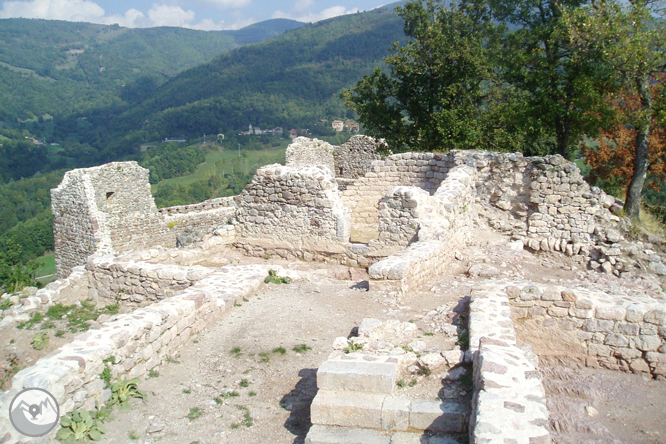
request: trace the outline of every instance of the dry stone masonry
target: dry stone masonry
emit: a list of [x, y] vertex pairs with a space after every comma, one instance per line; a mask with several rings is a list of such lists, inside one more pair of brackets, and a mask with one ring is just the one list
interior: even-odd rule
[[[42, 358], [33, 366], [21, 371], [14, 376], [11, 389], [0, 394], [0, 409], [7, 411], [12, 398], [24, 388], [39, 387], [47, 390], [55, 396], [60, 406], [61, 415], [65, 415], [73, 409], [82, 407], [88, 410], [93, 410], [97, 401], [100, 405], [108, 400], [110, 394], [99, 374], [103, 371], [106, 359], [115, 358], [110, 370], [113, 377], [121, 376], [129, 378], [145, 377], [149, 371], [157, 368], [193, 335], [198, 333], [238, 301], [251, 295], [263, 282], [268, 270], [268, 266], [258, 265], [244, 266], [229, 266], [214, 270], [195, 284], [170, 298], [127, 314], [114, 316], [98, 328], [77, 336], [73, 342]], [[8, 416], [3, 415], [0, 419], [0, 435], [3, 443], [19, 443], [28, 442], [10, 425]]]
[[[239, 299], [256, 290], [268, 272], [268, 265], [231, 266], [215, 269], [190, 265], [232, 244], [252, 256], [339, 262], [349, 266], [367, 268], [372, 287], [405, 293], [420, 286], [447, 267], [457, 249], [463, 248], [480, 219], [513, 238], [513, 244], [538, 252], [559, 252], [576, 258], [593, 270], [624, 278], [647, 272], [666, 275], [662, 254], [625, 237], [627, 222], [614, 215], [615, 199], [585, 183], [576, 165], [559, 156], [525, 157], [520, 154], [456, 151], [447, 154], [401, 153], [381, 159], [377, 153], [386, 150], [384, 142], [357, 135], [340, 148], [315, 139], [297, 138], [287, 151], [287, 164], [262, 167], [240, 196], [157, 210], [151, 195], [147, 171], [134, 162], [120, 162], [68, 172], [52, 196], [57, 270], [60, 280], [22, 298], [4, 314], [3, 324], [21, 319], [32, 309], [58, 302], [69, 304], [89, 298], [140, 305], [133, 313], [115, 316], [15, 376], [10, 390], [0, 395], [2, 409], [21, 388], [42, 387], [56, 395], [64, 415], [76, 407], [91, 408], [109, 395], [99, 377], [106, 359], [114, 355], [113, 375], [144, 376]], [[336, 339], [335, 351], [318, 371], [319, 392], [312, 406], [312, 426], [306, 443], [408, 443], [451, 444], [456, 436], [468, 435], [472, 443], [549, 443], [548, 416], [536, 357], [525, 343], [544, 336], [573, 343], [587, 365], [649, 374], [656, 379], [666, 379], [666, 307], [663, 300], [582, 286], [565, 287], [503, 280], [486, 282], [472, 292], [470, 311], [470, 351], [422, 349], [421, 358], [405, 348], [421, 349], [411, 326], [392, 321], [364, 320], [357, 339]], [[403, 396], [396, 387], [399, 379], [420, 365], [447, 372], [473, 364], [474, 397], [471, 404]], [[0, 443], [21, 441], [5, 419], [0, 418]], [[455, 337], [454, 325], [439, 327]]]

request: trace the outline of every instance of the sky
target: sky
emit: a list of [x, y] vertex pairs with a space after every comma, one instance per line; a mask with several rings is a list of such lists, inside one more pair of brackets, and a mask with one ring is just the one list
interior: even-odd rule
[[313, 22], [341, 15], [370, 10], [395, 0], [247, 0], [4, 0], [0, 0], [0, 19], [21, 17], [86, 22], [105, 24], [118, 24], [125, 27], [141, 27], [174, 26], [203, 30], [239, 29], [250, 24], [275, 18], [286, 18], [306, 22]]

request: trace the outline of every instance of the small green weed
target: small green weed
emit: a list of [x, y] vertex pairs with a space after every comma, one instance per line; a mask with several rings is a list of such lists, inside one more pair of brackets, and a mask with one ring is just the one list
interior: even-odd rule
[[155, 370], [150, 370], [148, 373], [148, 378], [155, 378], [159, 376], [159, 372]]
[[260, 362], [264, 363], [268, 363], [270, 360], [270, 353], [266, 352], [261, 352], [263, 353], [259, 353], [259, 355], [261, 358]]
[[278, 347], [274, 349], [273, 348], [272, 353], [277, 354], [283, 355], [287, 352], [285, 348], [281, 347]]
[[191, 389], [183, 389], [182, 392], [184, 394], [191, 394]]
[[243, 305], [241, 304], [236, 301], [234, 301], [234, 307], [240, 307]]
[[407, 384], [404, 379], [401, 379], [396, 382], [398, 383], [396, 383], [399, 388], [404, 388], [408, 385]]
[[231, 428], [233, 429], [237, 429], [239, 428], [239, 424], [235, 423], [233, 423], [232, 425], [231, 423]]
[[45, 348], [49, 345], [49, 340], [48, 333], [46, 332], [40, 332], [35, 335], [31, 341], [31, 343], [32, 347], [36, 350], [41, 350]]
[[60, 421], [61, 427], [56, 436], [58, 440], [65, 442], [91, 440], [98, 441], [102, 438], [102, 434], [105, 433], [105, 429], [101, 421], [96, 418], [95, 415], [90, 413], [84, 409], [75, 409], [68, 415], [62, 417]]
[[216, 397], [215, 399], [214, 397], [214, 402], [219, 405], [222, 405], [224, 402], [222, 398], [218, 397]]
[[242, 355], [241, 348], [239, 347], [233, 347], [230, 352], [230, 353], [236, 357], [240, 357]]
[[456, 344], [460, 346], [462, 350], [467, 350], [469, 349], [470, 341], [469, 334], [468, 332], [464, 332], [464, 333], [460, 335], [459, 339]]
[[19, 323], [17, 326], [18, 329], [30, 329], [40, 322], [44, 319], [44, 315], [38, 312], [35, 312], [29, 320]]
[[66, 332], [63, 330], [57, 330], [55, 334], [53, 335], [56, 337], [63, 337]]
[[192, 407], [194, 408], [190, 408], [187, 417], [190, 421], [194, 421], [202, 416], [202, 410], [197, 407]]
[[138, 398], [145, 399], [146, 395], [143, 391], [138, 388], [139, 378], [127, 379], [122, 379], [118, 377], [117, 381], [111, 384], [111, 388], [112, 394], [108, 404], [111, 406], [118, 405], [121, 411], [128, 411], [130, 407], [129, 402], [131, 398]]
[[432, 374], [432, 370], [428, 367], [424, 365], [417, 363], [418, 369], [418, 374], [426, 377], [430, 376]]
[[299, 345], [294, 346], [292, 350], [297, 353], [301, 354], [313, 349], [305, 344], [301, 344]]
[[415, 379], [413, 380], [411, 380], [408, 385], [410, 386], [408, 387], [413, 387], [417, 385], [418, 383], [419, 382]]
[[245, 297], [243, 297], [243, 301], [246, 302], [250, 302], [248, 301], [250, 300]]
[[251, 390], [248, 394], [249, 397], [253, 397], [257, 395], [256, 392], [252, 391]]
[[434, 333], [424, 333], [424, 336], [430, 337], [434, 336]]
[[239, 384], [240, 387], [247, 388], [249, 385], [249, 381], [246, 379], [242, 379]]
[[221, 395], [222, 398], [227, 399], [234, 397], [239, 397], [240, 395], [239, 393], [234, 390], [234, 391], [227, 392], [222, 394]]
[[135, 431], [129, 431], [128, 434], [129, 439], [134, 440], [140, 439], [139, 438], [139, 436], [137, 432]]
[[167, 355], [166, 360], [167, 363], [178, 364], [181, 362], [179, 361], [178, 361], [174, 358], [170, 356], [168, 356]]
[[13, 304], [12, 303], [9, 298], [5, 299], [0, 302], [0, 311], [8, 310]]
[[356, 343], [351, 343], [344, 351], [345, 354], [353, 353], [354, 352], [363, 350], [364, 344]]
[[268, 275], [265, 279], [264, 281], [265, 283], [286, 284], [290, 284], [291, 280], [287, 277], [281, 277], [277, 275], [277, 271], [272, 269], [268, 271]]

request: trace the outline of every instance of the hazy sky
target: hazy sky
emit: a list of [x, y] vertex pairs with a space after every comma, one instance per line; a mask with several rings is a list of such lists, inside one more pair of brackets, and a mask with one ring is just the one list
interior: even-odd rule
[[129, 27], [178, 26], [206, 30], [237, 29], [259, 21], [275, 18], [287, 18], [307, 22], [316, 21], [340, 15], [373, 9], [385, 3], [391, 3], [396, 0], [280, 0], [276, 1], [264, 0], [1, 0], [0, 19], [19, 17], [91, 22], [105, 24], [116, 24]]

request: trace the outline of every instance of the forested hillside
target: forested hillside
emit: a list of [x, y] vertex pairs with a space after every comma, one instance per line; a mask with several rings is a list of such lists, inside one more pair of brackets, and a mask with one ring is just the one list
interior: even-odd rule
[[111, 157], [126, 154], [141, 143], [171, 137], [190, 137], [244, 129], [250, 124], [263, 128], [282, 127], [308, 127], [325, 118], [353, 116], [340, 99], [340, 92], [351, 85], [377, 65], [386, 54], [392, 42], [403, 39], [402, 22], [392, 9], [382, 9], [340, 17], [304, 26], [262, 43], [243, 47], [222, 55], [211, 62], [180, 74], [159, 88], [145, 100], [123, 113], [103, 112], [88, 117], [92, 127], [84, 132], [86, 141]]

